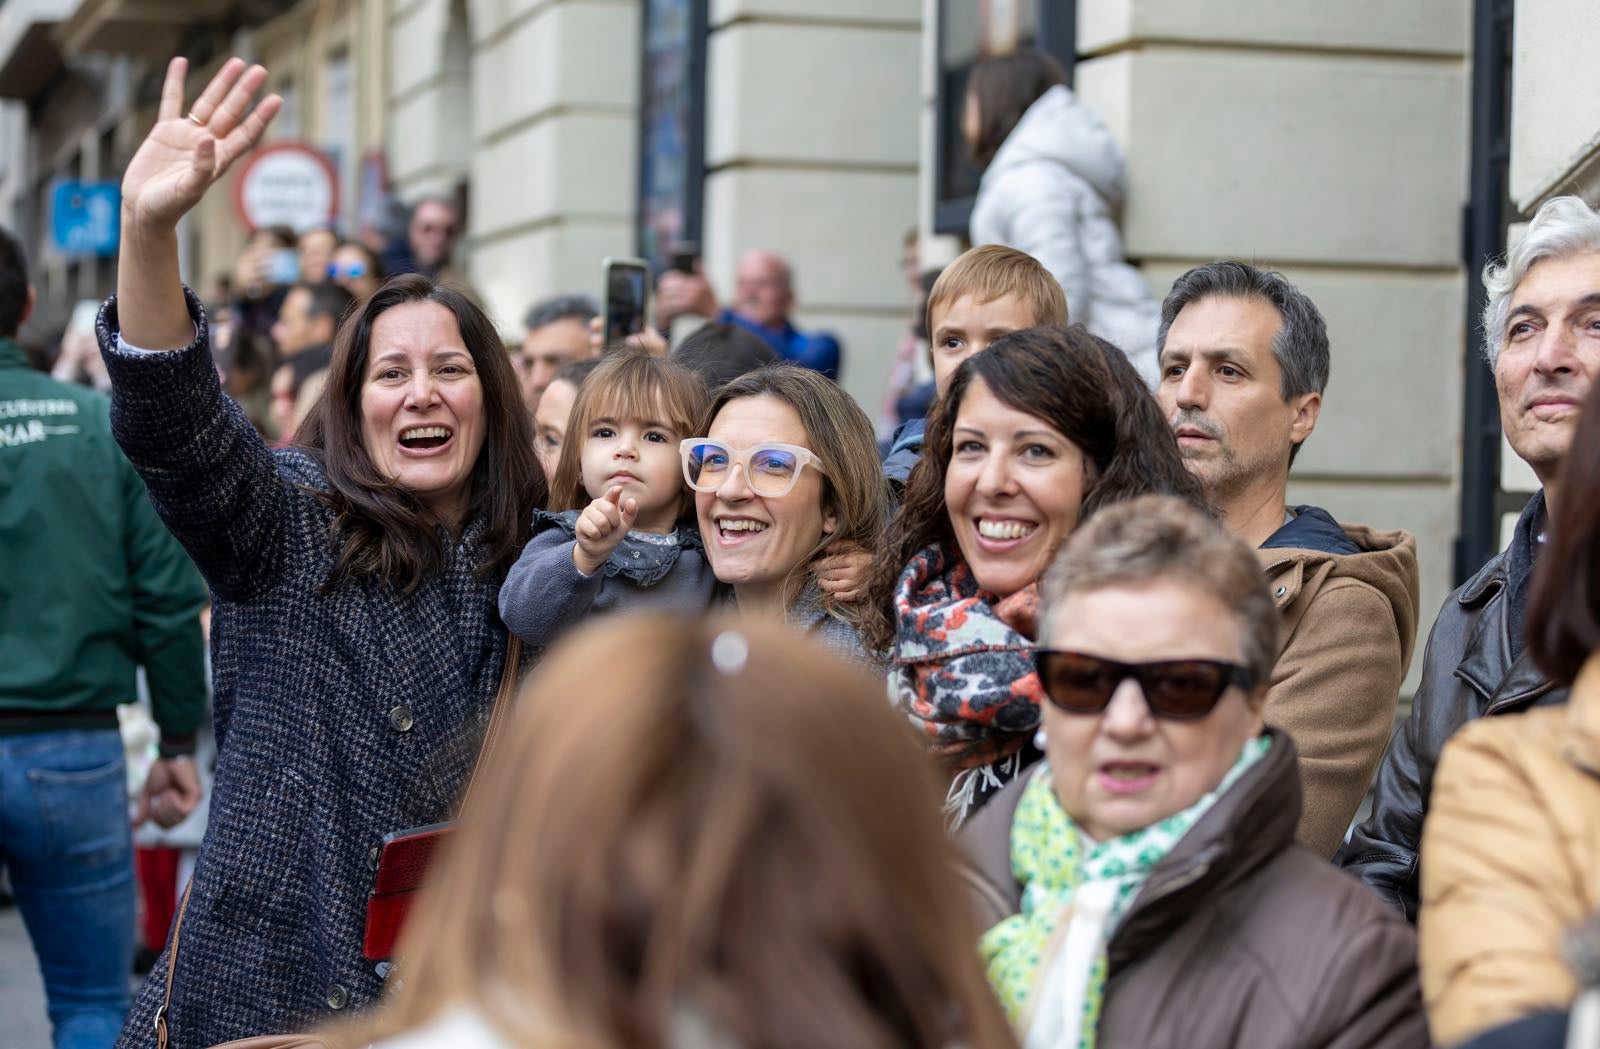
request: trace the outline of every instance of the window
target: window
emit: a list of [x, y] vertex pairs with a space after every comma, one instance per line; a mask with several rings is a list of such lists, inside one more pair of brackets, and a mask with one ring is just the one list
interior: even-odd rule
[[965, 235], [981, 174], [968, 159], [961, 127], [967, 79], [973, 67], [983, 59], [1028, 46], [1054, 55], [1072, 74], [1077, 0], [945, 0], [939, 0], [935, 167], [934, 232]]
[[668, 264], [676, 244], [700, 241], [704, 174], [705, 61], [707, 28], [707, 0], [646, 0], [642, 7], [642, 60], [637, 245], [638, 254], [650, 262], [653, 272], [660, 273]]

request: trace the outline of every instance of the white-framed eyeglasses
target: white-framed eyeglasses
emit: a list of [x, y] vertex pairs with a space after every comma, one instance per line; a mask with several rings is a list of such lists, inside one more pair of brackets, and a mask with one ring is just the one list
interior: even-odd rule
[[679, 442], [685, 480], [692, 489], [703, 492], [715, 492], [731, 477], [736, 466], [743, 468], [747, 486], [757, 495], [776, 498], [787, 495], [797, 484], [804, 467], [809, 466], [825, 477], [821, 460], [807, 448], [780, 442], [762, 442], [746, 448], [738, 448], [707, 438], [689, 438]]

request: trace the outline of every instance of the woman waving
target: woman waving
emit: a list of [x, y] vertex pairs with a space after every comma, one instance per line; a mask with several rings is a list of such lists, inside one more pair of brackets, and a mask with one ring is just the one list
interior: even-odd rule
[[273, 95], [251, 108], [267, 72], [232, 59], [185, 113], [183, 58], [169, 65], [158, 120], [124, 175], [118, 295], [102, 309], [97, 335], [113, 381], [113, 430], [165, 520], [207, 578], [214, 600], [215, 729], [219, 747], [211, 820], [173, 949], [158, 962], [124, 1030], [121, 1045], [173, 1044], [198, 1045], [306, 1027], [318, 1015], [375, 998], [382, 979], [360, 956], [361, 925], [375, 847], [386, 832], [448, 818], [475, 757], [476, 743], [504, 669], [507, 645], [495, 611], [498, 582], [518, 551], [546, 488], [509, 361], [489, 320], [466, 296], [413, 275], [391, 281], [360, 305], [339, 330], [327, 387], [294, 448], [270, 451], [217, 384], [203, 308], [179, 280], [176, 225], [239, 156], [253, 147], [282, 103]]

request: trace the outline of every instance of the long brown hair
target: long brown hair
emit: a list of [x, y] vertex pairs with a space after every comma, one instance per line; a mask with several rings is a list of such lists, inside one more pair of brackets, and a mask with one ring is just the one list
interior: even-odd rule
[[474, 1010], [512, 1044], [534, 1046], [832, 1046], [847, 1049], [997, 1049], [1015, 1044], [977, 961], [976, 935], [939, 815], [940, 791], [933, 770], [870, 678], [833, 660], [814, 642], [779, 625], [655, 615], [618, 616], [577, 630], [532, 676], [451, 844], [403, 934], [397, 961], [404, 982], [362, 1029], [330, 1038], [331, 1044], [355, 1046], [425, 1025], [453, 1006]]
[[[680, 440], [690, 437], [704, 410], [708, 394], [701, 377], [678, 362], [627, 349], [610, 352], [578, 387], [551, 485], [550, 509], [557, 510], [581, 509], [605, 493], [588, 493], [583, 485], [581, 457], [592, 424], [597, 418], [656, 419], [672, 428]], [[692, 506], [692, 492], [683, 484], [679, 517]]]
[[[837, 517], [837, 530], [825, 534], [793, 571], [785, 587], [785, 607], [794, 601], [811, 565], [833, 542], [846, 541], [869, 551], [876, 549], [882, 538], [888, 507], [888, 488], [879, 458], [873, 424], [860, 405], [833, 381], [811, 369], [790, 363], [777, 363], [748, 372], [723, 385], [715, 392], [698, 429], [697, 436], [706, 436], [719, 413], [732, 401], [765, 395], [790, 406], [799, 417], [807, 436], [807, 446], [823, 464], [822, 506]], [[841, 604], [823, 596], [825, 610], [857, 628], [868, 613], [860, 603]]]
[[1600, 649], [1600, 383], [1593, 384], [1556, 483], [1558, 498], [1548, 529], [1546, 548], [1539, 554], [1531, 588], [1527, 621], [1527, 640], [1536, 663], [1558, 681], [1569, 687], [1586, 661]]
[[908, 478], [903, 500], [874, 563], [866, 604], [865, 640], [870, 647], [886, 651], [896, 639], [892, 605], [896, 583], [912, 557], [927, 546], [955, 544], [944, 498], [945, 474], [952, 457], [954, 424], [964, 397], [974, 381], [980, 381], [1005, 405], [1043, 420], [1079, 448], [1089, 461], [1089, 476], [1078, 518], [1080, 525], [1102, 506], [1144, 494], [1173, 494], [1207, 508], [1201, 486], [1187, 470], [1160, 407], [1124, 354], [1114, 346], [1077, 325], [1026, 329], [1007, 334], [960, 365], [947, 392], [930, 413], [922, 455]]
[[518, 555], [530, 532], [533, 509], [545, 504], [548, 484], [535, 455], [532, 424], [521, 399], [516, 376], [494, 326], [480, 308], [463, 293], [417, 274], [394, 277], [347, 316], [338, 331], [325, 389], [297, 434], [297, 442], [321, 461], [330, 488], [321, 496], [334, 513], [333, 537], [339, 551], [324, 588], [354, 577], [375, 576], [409, 594], [428, 575], [443, 568], [445, 553], [437, 531], [441, 523], [414, 493], [379, 473], [365, 447], [362, 430], [361, 395], [375, 320], [388, 309], [411, 302], [432, 302], [451, 312], [480, 379], [486, 438], [472, 472], [472, 490], [464, 523], [480, 516], [485, 520], [484, 556], [477, 569], [485, 578], [501, 576]]
[[974, 67], [967, 82], [967, 96], [977, 100], [979, 123], [977, 135], [968, 144], [969, 156], [980, 169], [986, 168], [1029, 107], [1050, 88], [1066, 82], [1065, 70], [1053, 56], [1031, 49], [1020, 49], [1013, 52], [984, 60]]

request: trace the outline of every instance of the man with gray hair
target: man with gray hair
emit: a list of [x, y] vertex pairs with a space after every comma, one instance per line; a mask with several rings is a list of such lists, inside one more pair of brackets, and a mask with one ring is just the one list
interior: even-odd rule
[[540, 399], [558, 371], [567, 364], [597, 356], [599, 351], [591, 342], [589, 326], [599, 311], [593, 299], [584, 295], [563, 295], [544, 300], [531, 308], [524, 322], [524, 334], [520, 352], [513, 357], [524, 399], [530, 413], [537, 411]]
[[1343, 526], [1321, 507], [1287, 504], [1290, 465], [1316, 424], [1330, 367], [1327, 328], [1317, 307], [1282, 275], [1231, 260], [1198, 266], [1178, 279], [1163, 303], [1158, 339], [1160, 382], [1156, 394], [1191, 471], [1200, 479], [1228, 529], [1256, 550], [1281, 618], [1280, 643], [1265, 710], [1266, 722], [1291, 734], [1299, 751], [1305, 799], [1297, 837], [1324, 858], [1334, 855], [1360, 805], [1389, 735], [1415, 639], [1419, 585], [1414, 539], [1403, 531], [1380, 532], [1361, 526]]
[[1502, 429], [1514, 452], [1532, 467], [1542, 487], [1524, 508], [1508, 546], [1446, 599], [1428, 640], [1421, 680], [1409, 719], [1396, 732], [1378, 774], [1372, 817], [1353, 832], [1338, 861], [1415, 921], [1418, 906], [1419, 850], [1436, 764], [1446, 742], [1467, 721], [1566, 701], [1566, 695], [1533, 662], [1526, 648], [1523, 625], [1530, 576], [1542, 542], [1548, 510], [1562, 495], [1553, 487], [1592, 382], [1600, 371], [1600, 215], [1577, 197], [1560, 197], [1543, 204], [1504, 263], [1491, 262], [1484, 270], [1487, 301], [1483, 316], [1486, 351], [1494, 371]]

